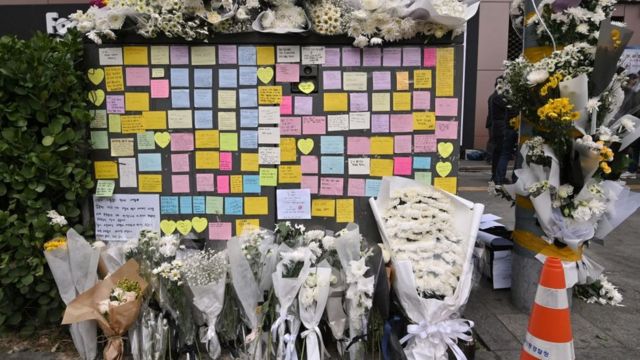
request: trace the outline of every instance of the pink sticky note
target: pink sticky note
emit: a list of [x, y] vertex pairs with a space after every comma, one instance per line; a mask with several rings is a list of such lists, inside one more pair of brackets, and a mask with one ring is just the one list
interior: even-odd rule
[[229, 193], [230, 191], [229, 180], [229, 176], [227, 175], [218, 175], [217, 178], [218, 193], [222, 194]]
[[280, 135], [301, 135], [301, 117], [281, 117], [280, 124]]
[[365, 196], [365, 179], [348, 178], [348, 196]]
[[295, 83], [299, 82], [299, 72], [300, 66], [296, 63], [280, 63], [276, 65], [276, 82], [288, 82]]
[[390, 117], [390, 128], [391, 132], [413, 132], [413, 114], [392, 114]]
[[320, 195], [326, 195], [343, 196], [343, 178], [326, 178], [324, 177], [320, 179]]
[[352, 47], [343, 47], [342, 50], [342, 62], [344, 67], [355, 66], [360, 66], [360, 48]]
[[371, 129], [372, 133], [388, 133], [389, 131], [389, 115], [387, 114], [372, 114], [371, 117]]
[[435, 152], [437, 147], [437, 140], [436, 135], [432, 134], [422, 134], [418, 135], [414, 135], [414, 153], [424, 153]]
[[318, 173], [318, 158], [317, 156], [309, 155], [302, 155], [300, 159], [301, 165], [301, 172], [304, 174], [314, 174]]
[[401, 66], [402, 50], [401, 48], [384, 48], [383, 53], [383, 67], [397, 67]]
[[326, 116], [303, 116], [302, 119], [302, 133], [306, 135], [320, 134], [321, 135], [326, 133]]
[[107, 113], [124, 114], [125, 112], [125, 106], [124, 95], [107, 95], [106, 98], [106, 103]]
[[423, 57], [424, 57], [423, 66], [426, 67], [435, 67], [436, 63], [436, 48], [424, 48]]
[[352, 155], [366, 155], [370, 154], [370, 141], [369, 137], [354, 137], [350, 136], [347, 140], [347, 154]]
[[171, 133], [171, 151], [192, 151], [194, 148], [194, 142], [193, 133]]
[[402, 61], [403, 66], [410, 66], [419, 67], [421, 64], [421, 52], [419, 47], [405, 47], [402, 51], [403, 60]]
[[325, 48], [325, 62], [322, 67], [339, 67], [341, 62], [340, 59], [340, 48]]
[[457, 139], [458, 135], [458, 121], [436, 121], [436, 125], [435, 136], [439, 139]]
[[151, 85], [150, 94], [151, 98], [169, 98], [169, 79], [155, 79], [150, 81], [150, 87]]
[[323, 88], [326, 89], [341, 89], [342, 87], [342, 72], [340, 71], [324, 71], [323, 74]]
[[368, 97], [368, 93], [350, 93], [349, 96], [350, 111], [358, 112], [365, 111], [369, 111]]
[[231, 229], [233, 225], [229, 222], [209, 222], [209, 240], [230, 240], [232, 236], [231, 237], [232, 231]]
[[435, 103], [435, 110], [436, 116], [458, 116], [458, 98], [436, 98]]
[[410, 135], [398, 135], [394, 137], [394, 152], [397, 153], [411, 153], [412, 151], [412, 136]]
[[228, 152], [221, 152], [219, 155], [219, 166], [220, 170], [225, 171], [232, 171], [232, 161], [233, 163], [232, 157], [232, 153]]
[[412, 101], [413, 107], [413, 109], [418, 110], [428, 110], [432, 107], [430, 106], [431, 98], [430, 94], [431, 95], [429, 91], [414, 91], [412, 97], [413, 97]]
[[237, 45], [218, 45], [218, 60], [219, 64], [237, 64]]
[[412, 157], [395, 157], [394, 160], [394, 175], [411, 175], [412, 171]]
[[280, 114], [283, 115], [291, 115], [292, 113], [292, 96], [283, 96], [281, 97], [280, 108]]
[[126, 86], [149, 86], [150, 80], [150, 71], [148, 67], [127, 67], [125, 71], [126, 77]]
[[172, 65], [185, 65], [189, 64], [189, 46], [180, 46], [176, 45], [170, 47], [170, 61]]
[[373, 78], [373, 90], [387, 90], [391, 89], [391, 79], [390, 72], [388, 71], [375, 71], [372, 76]]
[[311, 115], [313, 110], [313, 98], [308, 96], [294, 96], [294, 114], [299, 115]]
[[381, 48], [377, 47], [368, 47], [363, 49], [363, 66], [367, 66], [378, 67], [381, 65]]
[[189, 175], [172, 175], [172, 192], [175, 193], [189, 193], [190, 191], [189, 179]]
[[208, 191], [213, 192], [214, 190], [214, 175], [212, 174], [196, 174], [196, 181], [197, 191], [200, 192]]
[[172, 172], [187, 172], [190, 170], [189, 161], [189, 154], [187, 153], [174, 153], [172, 154], [171, 155], [171, 162]]
[[300, 188], [303, 189], [309, 189], [311, 194], [317, 194], [318, 192], [318, 176], [302, 176], [301, 179], [301, 184]]

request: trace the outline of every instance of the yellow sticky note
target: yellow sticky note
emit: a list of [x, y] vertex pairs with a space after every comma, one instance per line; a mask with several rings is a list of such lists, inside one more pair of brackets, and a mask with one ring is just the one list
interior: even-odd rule
[[145, 132], [145, 127], [143, 121], [143, 117], [140, 115], [121, 115], [121, 131], [123, 134], [140, 133]]
[[414, 75], [414, 88], [417, 89], [430, 89], [432, 86], [432, 71], [430, 70], [426, 70], [422, 69], [424, 70], [414, 70], [413, 77]]
[[296, 138], [280, 138], [280, 162], [294, 162], [297, 160], [296, 145]]
[[380, 111], [387, 112], [391, 111], [390, 93], [373, 93], [371, 103], [372, 107], [372, 111], [376, 112]]
[[138, 174], [138, 188], [139, 192], [144, 193], [150, 193], [148, 192], [157, 193], [162, 193], [162, 175], [154, 174]]
[[219, 169], [219, 151], [195, 151], [195, 163], [196, 169]]
[[191, 65], [216, 65], [216, 51], [215, 46], [208, 45], [206, 46], [191, 46]]
[[116, 161], [94, 161], [95, 178], [98, 180], [101, 179], [118, 179], [118, 165]]
[[311, 210], [311, 215], [315, 217], [335, 217], [335, 199], [312, 199]]
[[354, 221], [354, 199], [336, 199], [336, 222], [341, 223], [348, 223]]
[[254, 197], [244, 197], [244, 211], [245, 215], [268, 215], [268, 197], [264, 196], [258, 196]]
[[435, 177], [433, 181], [434, 181], [434, 187], [448, 192], [452, 194], [456, 194], [457, 190], [457, 177]]
[[228, 130], [233, 131], [237, 129], [236, 112], [222, 111], [218, 113], [218, 130]]
[[167, 128], [167, 115], [165, 111], [143, 111], [142, 114], [142, 119], [143, 125], [145, 130], [161, 130]]
[[241, 171], [246, 172], [255, 172], [259, 171], [259, 157], [257, 153], [241, 153]]
[[436, 96], [440, 97], [445, 96], [454, 96], [454, 49], [450, 47], [446, 48], [437, 48], [436, 53]]
[[397, 72], [396, 75], [396, 84], [397, 90], [401, 91], [404, 90], [409, 90], [409, 73], [405, 71], [401, 71], [403, 72]]
[[251, 231], [259, 228], [260, 224], [259, 223], [259, 219], [238, 219], [235, 221], [236, 227], [236, 235], [240, 235], [244, 233], [245, 232]]
[[393, 111], [410, 111], [411, 109], [411, 93], [409, 92], [394, 92], [393, 95]]
[[370, 138], [370, 151], [372, 155], [394, 155], [394, 138], [390, 136], [375, 136]]
[[236, 107], [236, 91], [234, 90], [218, 90], [218, 108], [223, 109], [235, 109]]
[[277, 168], [260, 168], [259, 175], [260, 185], [263, 186], [277, 186], [277, 182], [278, 174]]
[[124, 91], [124, 84], [122, 67], [118, 66], [109, 66], [104, 68], [105, 73], [105, 77], [106, 89], [109, 92]]
[[210, 149], [214, 149], [219, 147], [219, 130], [195, 130], [195, 147], [199, 149], [201, 148]]
[[124, 46], [124, 65], [148, 65], [148, 48], [145, 46]]
[[165, 76], [165, 72], [164, 68], [152, 68], [151, 73], [151, 77], [154, 78], [162, 78]]
[[280, 184], [295, 183], [301, 183], [301, 165], [279, 165], [279, 175], [278, 179]]
[[382, 177], [387, 176], [393, 176], [393, 168], [394, 164], [392, 159], [370, 159], [370, 176]]
[[125, 101], [126, 111], [149, 111], [149, 93], [143, 92], [125, 92]]
[[257, 65], [271, 65], [275, 63], [275, 48], [272, 46], [257, 46], [256, 49], [256, 57]]
[[220, 138], [219, 142], [221, 151], [237, 151], [238, 149], [238, 137], [236, 132], [232, 132], [234, 133], [220, 133]]
[[242, 193], [243, 191], [243, 176], [241, 175], [231, 175], [230, 178], [230, 192], [233, 193]]
[[282, 86], [258, 86], [258, 101], [259, 105], [278, 105], [281, 103], [282, 95]]
[[121, 116], [118, 114], [109, 114], [108, 119], [108, 124], [109, 132], [114, 133], [120, 133], [121, 131]]
[[324, 111], [327, 112], [348, 111], [348, 97], [347, 93], [324, 93], [323, 97], [324, 103]]
[[413, 124], [414, 130], [435, 130], [436, 117], [434, 112], [424, 111], [426, 112], [413, 112]]
[[162, 65], [168, 65], [169, 63], [169, 46], [163, 45], [161, 46], [151, 46], [151, 64]]

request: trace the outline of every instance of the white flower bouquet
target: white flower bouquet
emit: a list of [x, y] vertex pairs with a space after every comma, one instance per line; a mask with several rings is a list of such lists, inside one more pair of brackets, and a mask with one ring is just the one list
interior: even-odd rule
[[318, 326], [321, 320], [328, 298], [330, 290], [331, 274], [331, 268], [326, 262], [317, 267], [311, 268], [308, 275], [299, 292], [298, 297], [298, 306], [301, 322], [305, 326], [306, 330], [302, 332], [301, 337], [305, 341], [306, 357], [309, 360], [317, 360], [324, 359], [326, 350], [324, 346], [322, 334]]

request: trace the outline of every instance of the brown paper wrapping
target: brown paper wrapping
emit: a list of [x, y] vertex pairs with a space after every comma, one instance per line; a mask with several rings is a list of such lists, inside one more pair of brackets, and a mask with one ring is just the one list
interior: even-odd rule
[[63, 319], [61, 324], [69, 324], [87, 320], [96, 320], [108, 340], [103, 353], [105, 360], [122, 360], [124, 352], [124, 345], [122, 336], [138, 318], [142, 302], [142, 296], [133, 302], [110, 308], [108, 320], [98, 311], [98, 303], [109, 297], [112, 289], [116, 287], [117, 282], [125, 278], [139, 283], [143, 295], [148, 285], [146, 281], [139, 276], [139, 264], [134, 260], [130, 260], [109, 277], [100, 282], [90, 289], [76, 297], [66, 308]]

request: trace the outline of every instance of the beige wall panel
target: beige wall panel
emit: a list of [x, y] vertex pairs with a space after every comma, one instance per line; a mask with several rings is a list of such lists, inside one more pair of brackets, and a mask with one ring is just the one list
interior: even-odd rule
[[500, 69], [507, 55], [509, 17], [509, 2], [481, 2], [479, 13], [478, 56], [478, 70], [493, 70]]

